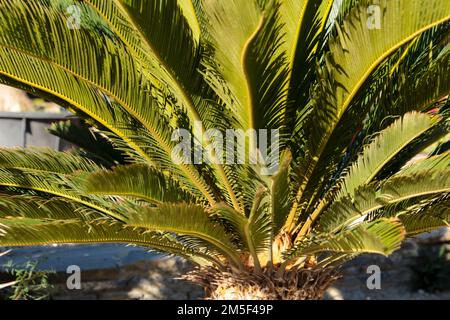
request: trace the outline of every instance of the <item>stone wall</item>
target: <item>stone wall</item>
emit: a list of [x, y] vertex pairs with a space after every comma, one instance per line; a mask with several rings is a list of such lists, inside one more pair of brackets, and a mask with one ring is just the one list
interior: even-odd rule
[[191, 266], [181, 259], [173, 258], [166, 258], [160, 260], [144, 261], [114, 269], [96, 270], [86, 271], [82, 273], [82, 286], [81, 290], [68, 290], [65, 281], [65, 276], [62, 275], [56, 279], [56, 284], [52, 295], [53, 299], [64, 300], [80, 299], [97, 300], [154, 300], [165, 299], [182, 300], [201, 299], [203, 296], [203, 290], [199, 287], [176, 278], [190, 270]]

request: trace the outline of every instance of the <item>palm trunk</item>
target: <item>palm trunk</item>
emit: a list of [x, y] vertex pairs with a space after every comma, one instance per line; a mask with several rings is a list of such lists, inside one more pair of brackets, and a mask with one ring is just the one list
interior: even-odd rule
[[238, 274], [230, 272], [221, 272], [212, 268], [200, 268], [183, 277], [186, 280], [193, 282], [204, 287], [206, 292], [206, 299], [219, 300], [318, 300], [322, 299], [326, 290], [340, 277], [335, 269], [305, 269], [289, 270], [281, 277], [277, 277], [276, 272], [266, 269], [262, 275], [248, 272], [242, 272]]

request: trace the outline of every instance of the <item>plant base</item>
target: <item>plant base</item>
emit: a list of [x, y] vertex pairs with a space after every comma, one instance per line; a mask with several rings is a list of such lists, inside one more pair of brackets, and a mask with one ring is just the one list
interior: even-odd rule
[[293, 269], [286, 271], [282, 277], [277, 277], [275, 271], [264, 270], [263, 274], [259, 275], [249, 272], [242, 272], [220, 271], [214, 268], [204, 267], [193, 270], [182, 278], [206, 288], [206, 299], [219, 300], [318, 300], [323, 298], [325, 292], [340, 276], [336, 269]]

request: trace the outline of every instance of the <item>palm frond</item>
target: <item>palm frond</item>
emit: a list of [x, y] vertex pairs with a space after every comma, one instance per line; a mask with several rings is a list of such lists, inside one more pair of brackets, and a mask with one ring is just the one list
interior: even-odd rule
[[0, 168], [15, 169], [24, 169], [43, 173], [48, 172], [64, 174], [71, 174], [78, 171], [91, 172], [97, 171], [102, 168], [94, 162], [83, 157], [66, 152], [61, 152], [48, 148], [32, 148], [24, 149], [0, 148]]
[[126, 153], [120, 151], [106, 135], [102, 134], [97, 130], [91, 128], [84, 124], [77, 125], [68, 120], [69, 121], [63, 121], [52, 123], [48, 130], [52, 134], [69, 142], [75, 146], [82, 149], [86, 154], [89, 157], [103, 165], [110, 167], [116, 164], [125, 164], [127, 160], [127, 156]]
[[119, 243], [137, 245], [165, 253], [173, 254], [190, 259], [194, 256], [202, 257], [208, 261], [212, 261], [212, 257], [207, 254], [194, 250], [167, 234], [155, 232], [150, 233], [135, 228], [127, 227], [117, 223], [105, 221], [95, 222], [83, 222], [79, 220], [51, 220], [19, 219], [5, 218], [0, 220], [0, 244], [3, 246], [16, 247], [14, 246], [48, 245], [58, 243], [62, 244], [71, 243], [84, 244], [107, 243]]
[[[132, 58], [127, 47], [115, 42], [106, 36], [100, 37], [83, 29], [75, 34], [67, 28], [64, 12], [38, 3], [25, 3], [21, 1], [13, 0], [5, 2], [6, 9], [1, 12], [14, 12], [6, 17], [11, 29], [1, 29], [6, 35], [1, 37], [5, 44], [1, 49], [5, 51], [3, 65], [5, 75], [48, 92], [67, 101], [72, 105], [96, 120], [139, 150], [151, 164], [163, 157], [170, 158], [174, 145], [171, 139], [171, 131], [162, 129], [167, 127], [169, 117], [158, 108], [160, 103], [165, 109], [170, 105], [166, 100], [160, 101], [159, 90], [142, 77], [139, 65]], [[180, 164], [177, 169], [185, 183], [198, 190], [213, 203], [214, 201], [208, 187], [197, 172], [191, 166]], [[19, 45], [10, 35], [18, 28], [24, 32]], [[147, 130], [134, 131], [136, 127], [130, 126], [131, 117]], [[135, 139], [140, 136], [146, 136], [149, 147], [145, 148]], [[20, 21], [29, 21], [30, 25], [45, 29], [37, 30], [21, 26]], [[34, 39], [36, 31], [44, 36], [37, 44]], [[92, 71], [84, 66], [94, 66], [100, 69]], [[86, 43], [90, 43], [88, 51], [83, 50]], [[166, 163], [174, 164], [171, 160], [166, 160]], [[36, 9], [27, 10], [29, 6]], [[65, 48], [61, 52], [58, 48]], [[14, 64], [20, 60], [21, 64]]]
[[300, 230], [299, 237], [303, 236], [310, 226], [320, 215], [332, 200], [337, 202], [344, 197], [353, 198], [355, 190], [360, 189], [367, 185], [394, 159], [396, 155], [403, 151], [407, 146], [433, 128], [439, 122], [439, 118], [423, 114], [413, 112], [396, 121], [389, 127], [384, 130], [369, 143], [364, 149], [360, 155], [353, 163], [339, 184], [340, 191], [333, 189], [324, 196]]
[[[214, 51], [213, 57], [205, 62], [207, 69], [205, 75], [207, 81], [221, 99], [225, 102], [239, 122], [240, 127], [245, 131], [249, 129], [280, 129], [284, 110], [283, 102], [285, 77], [287, 70], [284, 66], [284, 57], [279, 48], [281, 44], [281, 33], [276, 1], [268, 1], [262, 9], [256, 1], [208, 1], [203, 4], [203, 10], [208, 19], [210, 35]], [[239, 20], [234, 19], [239, 15]]]
[[143, 228], [150, 230], [155, 230], [173, 233], [184, 236], [189, 236], [203, 240], [214, 246], [221, 254], [230, 259], [234, 266], [239, 267], [242, 265], [237, 252], [236, 248], [232, 243], [229, 237], [221, 226], [212, 222], [208, 215], [202, 207], [190, 204], [162, 204], [156, 208], [143, 208], [138, 212], [130, 214], [127, 218], [127, 224], [131, 226]]
[[402, 150], [410, 143], [430, 129], [439, 121], [439, 118], [420, 113], [412, 112], [397, 120], [390, 126], [381, 132], [366, 146], [361, 154], [348, 171], [342, 181], [342, 187], [336, 199], [338, 200], [347, 194], [352, 196], [357, 188], [369, 184], [386, 165]]
[[[353, 161], [364, 146], [364, 141], [388, 126], [397, 118], [411, 111], [424, 111], [440, 106], [443, 97], [448, 94], [448, 59], [442, 46], [448, 33], [448, 22], [429, 30], [418, 37], [408, 45], [400, 49], [379, 66], [367, 81], [368, 85], [363, 88], [334, 131], [330, 138], [330, 142], [317, 166], [318, 170], [311, 178], [310, 184], [316, 189], [314, 193], [306, 191], [304, 199], [310, 201], [301, 216], [305, 217], [313, 211], [312, 204], [320, 201], [325, 191], [331, 188], [347, 166]], [[394, 172], [402, 165], [402, 159], [408, 159], [414, 155], [415, 150], [419, 151], [437, 139], [448, 130], [443, 125], [439, 125], [420, 137], [399, 154], [380, 175], [381, 177]], [[429, 87], [436, 88], [430, 91]]]
[[400, 172], [383, 182], [379, 190], [373, 184], [356, 190], [354, 197], [345, 197], [340, 200], [333, 203], [322, 215], [318, 223], [318, 227], [317, 231], [330, 231], [353, 222], [357, 219], [365, 218], [370, 213], [393, 204], [424, 196], [440, 194], [448, 192], [450, 188], [450, 173], [448, 167], [442, 170], [429, 166], [425, 169], [409, 169], [410, 171], [404, 173]]
[[149, 202], [159, 204], [163, 202], [175, 202], [193, 200], [194, 196], [189, 194], [183, 190], [181, 186], [168, 175], [162, 173], [154, 168], [140, 164], [130, 165], [116, 167], [111, 171], [102, 171], [94, 173], [87, 178], [86, 185], [87, 192], [91, 194], [125, 196], [140, 198]]
[[280, 157], [280, 164], [278, 172], [271, 177], [270, 189], [271, 207], [271, 217], [273, 228], [273, 235], [277, 234], [284, 224], [288, 216], [292, 199], [292, 188], [290, 184], [292, 155], [290, 151], [286, 150]]
[[407, 212], [398, 216], [400, 220], [404, 226], [409, 237], [425, 232], [429, 232], [442, 227], [448, 227], [450, 224], [450, 202], [447, 197], [447, 199], [443, 199], [436, 203], [432, 204], [411, 212]]
[[[151, 1], [117, 0], [105, 2], [101, 0], [83, 0], [103, 17], [111, 28], [125, 44], [134, 58], [139, 61], [148, 80], [161, 90], [167, 90], [170, 94], [164, 93], [171, 100], [170, 104], [177, 103], [185, 109], [189, 120], [188, 126], [197, 125], [201, 128], [193, 132], [194, 137], [205, 148], [211, 141], [204, 129], [211, 125], [211, 117], [214, 121], [215, 128], [219, 122], [232, 119], [218, 107], [212, 112], [209, 104], [217, 99], [211, 96], [200, 73], [201, 48], [193, 38], [191, 26], [195, 35], [201, 27], [199, 23], [205, 21], [197, 16], [199, 11], [197, 2], [172, 0], [164, 1]], [[234, 207], [239, 208], [234, 191], [230, 183], [228, 175], [222, 165], [218, 164], [218, 160], [213, 155], [212, 160], [214, 170]], [[211, 203], [214, 203], [210, 191], [192, 169], [182, 166], [182, 170], [197, 186]], [[156, 145], [162, 145], [165, 152], [169, 155], [174, 146], [170, 143], [170, 136], [157, 138]], [[157, 125], [153, 137], [155, 138], [168, 131]], [[175, 108], [172, 118], [182, 110]], [[176, 101], [172, 101], [172, 94]]]
[[[145, 90], [146, 86], [142, 82], [133, 61], [124, 47], [106, 35], [101, 36], [82, 28], [75, 33], [67, 27], [67, 21], [64, 11], [54, 6], [46, 5], [43, 1], [29, 2], [11, 0], [2, 2], [1, 19], [6, 22], [1, 30], [1, 38], [0, 49], [2, 53], [1, 68], [1, 74], [13, 80], [35, 88], [67, 103], [74, 108], [86, 114], [99, 123], [108, 128], [136, 148], [127, 130], [121, 130], [121, 123], [127, 123], [127, 118], [116, 105], [113, 111], [103, 95], [106, 94], [127, 106], [131, 104], [129, 99], [123, 100], [125, 95], [141, 102], [147, 102], [152, 96], [145, 94], [135, 95], [137, 89]], [[125, 76], [128, 81], [121, 81]], [[36, 38], [36, 33], [42, 36]], [[20, 37], [15, 36], [20, 32]], [[24, 20], [27, 24], [23, 25]]]
[[269, 246], [272, 232], [272, 225], [268, 214], [267, 207], [263, 202], [265, 191], [264, 189], [259, 189], [256, 195], [253, 207], [248, 218], [231, 208], [225, 205], [219, 205], [214, 208], [214, 211], [219, 218], [227, 222], [232, 226], [239, 236], [246, 249], [250, 252], [256, 269], [260, 272], [261, 271], [261, 267], [258, 256], [258, 253], [266, 253]]
[[322, 252], [342, 253], [349, 254], [374, 253], [381, 254], [387, 256], [399, 249], [401, 244], [405, 237], [406, 232], [401, 222], [397, 219], [380, 219], [372, 222], [360, 224], [353, 228], [343, 231], [337, 235], [323, 240], [319, 240], [315, 243], [302, 246], [301, 243], [298, 247], [287, 254], [286, 258], [291, 259], [300, 256], [315, 254]]
[[114, 202], [109, 199], [109, 201], [100, 197], [85, 195], [82, 191], [83, 174], [73, 175], [69, 177], [61, 174], [45, 172], [41, 173], [32, 171], [13, 169], [0, 169], [0, 187], [9, 188], [14, 188], [34, 191], [71, 200], [100, 212], [107, 216], [112, 217], [120, 221], [124, 220], [123, 213], [118, 212], [114, 206]]
[[322, 50], [320, 41], [324, 39], [327, 21], [330, 15], [334, 0], [322, 0], [318, 1], [314, 0], [287, 0], [280, 2], [280, 14], [284, 27], [285, 34], [283, 44], [289, 66], [288, 82], [289, 92], [287, 99], [288, 108], [287, 115], [290, 126], [294, 123], [296, 113], [302, 114], [306, 108], [309, 94], [310, 86], [314, 79], [315, 65], [321, 55], [316, 52]]
[[92, 7], [107, 23], [111, 29], [129, 49], [135, 60], [140, 62], [149, 81], [153, 82], [158, 87], [167, 86], [171, 93], [175, 95], [178, 101], [187, 109], [192, 121], [200, 121], [201, 117], [193, 103], [193, 99], [188, 90], [199, 85], [197, 70], [199, 59], [199, 49], [192, 36], [190, 26], [183, 14], [189, 6], [185, 6], [181, 9], [176, 0], [156, 1], [115, 0], [106, 2], [99, 0], [81, 0]]
[[42, 196], [22, 194], [24, 195], [13, 195], [6, 193], [0, 193], [0, 218], [9, 218], [43, 220], [71, 220], [92, 221], [101, 219], [103, 217], [102, 213], [87, 206], [82, 205], [78, 202], [62, 198], [54, 198], [50, 199]]

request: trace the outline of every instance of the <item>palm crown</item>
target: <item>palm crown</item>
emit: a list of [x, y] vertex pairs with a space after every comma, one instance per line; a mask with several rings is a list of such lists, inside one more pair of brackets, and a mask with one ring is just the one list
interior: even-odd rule
[[[88, 130], [61, 123], [53, 126], [51, 131], [82, 147], [68, 154], [44, 149], [1, 149], [0, 154], [0, 244], [5, 246], [109, 242], [130, 243], [186, 258], [201, 266], [237, 274], [275, 274], [278, 278], [290, 270], [333, 267], [363, 252], [389, 254], [400, 247], [403, 238], [446, 225], [449, 217], [450, 157], [445, 143], [417, 162], [410, 159], [448, 134], [449, 52], [450, 1], [446, 0], [344, 0], [341, 4], [331, 0], [127, 0], [34, 1], [5, 0], [0, 3], [0, 82], [26, 90], [58, 103], [81, 117], [93, 128]], [[223, 142], [214, 132], [225, 133], [228, 129], [276, 132], [278, 144], [269, 147], [271, 154], [280, 154], [272, 175], [264, 174], [261, 163], [250, 163], [251, 151], [264, 145], [261, 139], [251, 135], [243, 142], [225, 150], [234, 157], [243, 149], [245, 161], [235, 164], [224, 161]], [[182, 156], [177, 148], [181, 139], [173, 134], [180, 127], [190, 133], [194, 148]], [[191, 162], [197, 149], [205, 150], [202, 163]]]

